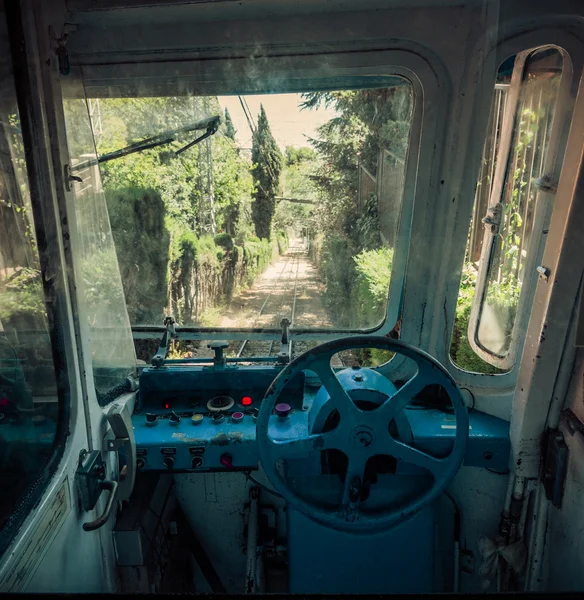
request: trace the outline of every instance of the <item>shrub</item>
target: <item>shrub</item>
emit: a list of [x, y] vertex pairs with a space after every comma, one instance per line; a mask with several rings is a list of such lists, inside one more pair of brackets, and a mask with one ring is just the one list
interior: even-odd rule
[[21, 269], [7, 280], [3, 281], [0, 290], [0, 320], [6, 326], [10, 325], [14, 327], [21, 321], [29, 322], [46, 321], [46, 311], [40, 270], [25, 267]]
[[287, 233], [283, 231], [278, 231], [276, 236], [277, 242], [278, 251], [280, 255], [284, 254], [287, 250], [289, 246], [289, 237]]
[[378, 325], [385, 317], [392, 268], [393, 250], [389, 248], [383, 247], [372, 250], [365, 250], [353, 258], [356, 264], [357, 280], [352, 296], [354, 300], [353, 304], [357, 317], [357, 323], [359, 327], [372, 327]]
[[221, 233], [216, 235], [214, 239], [215, 245], [219, 246], [227, 251], [232, 251], [234, 247], [234, 242], [232, 237], [227, 233]]
[[459, 367], [467, 371], [488, 374], [497, 374], [503, 371], [487, 363], [474, 352], [468, 340], [468, 326], [474, 297], [476, 282], [476, 270], [471, 263], [466, 263], [463, 268], [456, 310], [455, 320], [450, 350], [451, 360]]

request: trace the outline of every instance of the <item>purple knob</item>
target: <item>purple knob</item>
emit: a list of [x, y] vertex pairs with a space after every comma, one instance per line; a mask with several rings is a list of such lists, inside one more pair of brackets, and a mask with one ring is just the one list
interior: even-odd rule
[[286, 418], [289, 414], [291, 412], [291, 408], [289, 404], [285, 403], [280, 403], [275, 406], [275, 411], [278, 417], [282, 418]]

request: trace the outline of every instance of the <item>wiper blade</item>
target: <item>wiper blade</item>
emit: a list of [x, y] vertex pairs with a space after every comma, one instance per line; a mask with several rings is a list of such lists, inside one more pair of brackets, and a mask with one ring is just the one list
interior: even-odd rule
[[[174, 153], [177, 156], [191, 147], [216, 133], [221, 122], [221, 117], [217, 115], [178, 129], [167, 131], [160, 134], [131, 144], [125, 147], [98, 157], [96, 162], [101, 163], [116, 159], [138, 152], [174, 142], [179, 135], [193, 131], [205, 129], [205, 133]], [[80, 170], [96, 163], [91, 159], [70, 167], [71, 171]]]

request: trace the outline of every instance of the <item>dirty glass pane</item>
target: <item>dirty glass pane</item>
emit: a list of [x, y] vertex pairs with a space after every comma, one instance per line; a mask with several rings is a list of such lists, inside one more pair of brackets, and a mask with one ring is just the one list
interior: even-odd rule
[[0, 478], [2, 485], [0, 496], [0, 552], [4, 549], [16, 528], [27, 515], [27, 502], [35, 500], [35, 486], [42, 490], [41, 477], [46, 473], [53, 450], [59, 412], [59, 401], [48, 322], [30, 199], [20, 122], [2, 6], [0, 10], [0, 69], [3, 84], [0, 94]]
[[469, 372], [493, 374], [503, 372], [499, 369], [489, 364], [475, 353], [468, 340], [468, 328], [474, 296], [484, 237], [484, 225], [481, 220], [487, 212], [491, 196], [494, 176], [501, 138], [502, 129], [513, 67], [515, 59], [512, 57], [500, 65], [493, 93], [490, 113], [477, 184], [472, 215], [468, 233], [466, 251], [458, 297], [450, 351], [451, 360], [459, 367]]
[[75, 251], [75, 267], [77, 271], [77, 282], [82, 288], [80, 299], [91, 346], [94, 382], [100, 402], [114, 399], [117, 386], [136, 369], [136, 358], [114, 243], [96, 155], [88, 108], [83, 92], [83, 85], [72, 82], [65, 87], [64, 109], [71, 169], [74, 178], [71, 183], [75, 198], [75, 240], [71, 241]]
[[[412, 84], [399, 77], [387, 77], [387, 87], [316, 92], [255, 95], [109, 98], [88, 99], [98, 154], [105, 159], [100, 166], [131, 325], [161, 325], [166, 314], [172, 315], [180, 326], [277, 329], [285, 317], [293, 328], [373, 328], [385, 320], [394, 247], [400, 218], [413, 106]], [[114, 152], [153, 136], [169, 143], [110, 159]], [[216, 117], [217, 128], [207, 126]]]
[[501, 224], [495, 240], [488, 274], [487, 285], [481, 308], [477, 339], [483, 348], [497, 356], [505, 356], [509, 351], [518, 303], [533, 235], [539, 237], [541, 232], [534, 229], [538, 214], [545, 208], [543, 204], [550, 201], [550, 195], [545, 193], [545, 183], [541, 186], [541, 180], [545, 176], [544, 167], [556, 105], [563, 60], [559, 51], [555, 49], [546, 49], [532, 53], [526, 61], [520, 98], [515, 118], [514, 132], [503, 194], [500, 207]]

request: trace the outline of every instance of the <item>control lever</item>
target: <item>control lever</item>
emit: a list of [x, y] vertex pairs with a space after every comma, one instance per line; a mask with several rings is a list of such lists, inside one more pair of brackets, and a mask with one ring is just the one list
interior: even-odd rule
[[219, 368], [225, 367], [226, 363], [226, 358], [224, 355], [224, 351], [229, 345], [228, 341], [216, 340], [217, 341], [212, 341], [206, 346], [214, 351], [214, 356], [213, 363], [214, 367]]
[[290, 338], [290, 327], [291, 323], [289, 319], [283, 318], [280, 324], [282, 330], [280, 346], [280, 351], [278, 355], [278, 362], [281, 364], [286, 364], [290, 362], [291, 358], [291, 348], [292, 346]]
[[177, 336], [176, 334], [175, 321], [172, 316], [165, 316], [164, 323], [166, 329], [161, 339], [158, 351], [152, 359], [151, 362], [152, 366], [157, 367], [162, 367], [167, 356], [170, 345], [171, 339], [175, 339]]
[[123, 500], [129, 499], [134, 486], [136, 470], [136, 445], [129, 407], [129, 403], [125, 402], [124, 404], [115, 403], [110, 406], [105, 415], [112, 430], [115, 436], [113, 440], [108, 440], [107, 446], [110, 451], [118, 451], [122, 446], [125, 456], [125, 466], [120, 472], [118, 499]]

